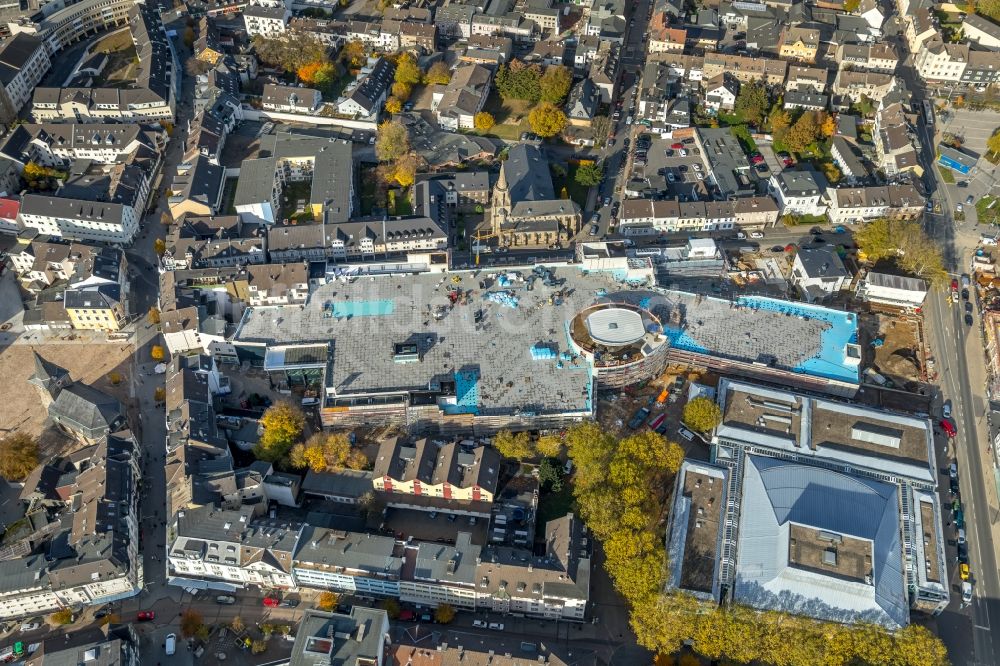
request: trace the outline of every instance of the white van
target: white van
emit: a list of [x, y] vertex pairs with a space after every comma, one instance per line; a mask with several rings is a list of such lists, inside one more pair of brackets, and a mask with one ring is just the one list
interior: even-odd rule
[[973, 595], [973, 589], [971, 584], [966, 581], [962, 581], [962, 598], [963, 602], [967, 604], [971, 602]]
[[176, 650], [176, 634], [172, 633], [167, 635], [164, 643], [165, 653], [167, 656], [171, 656], [175, 654]]

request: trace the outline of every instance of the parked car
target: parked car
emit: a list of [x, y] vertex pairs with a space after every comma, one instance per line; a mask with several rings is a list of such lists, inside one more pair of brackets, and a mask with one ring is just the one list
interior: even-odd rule
[[750, 238], [755, 239], [762, 239], [764, 238], [764, 234], [760, 232], [756, 231], [750, 233]]
[[967, 604], [972, 601], [973, 593], [973, 589], [971, 583], [963, 580], [961, 589], [962, 591], [962, 601]]
[[20, 629], [21, 632], [27, 632], [34, 631], [40, 628], [41, 624], [35, 621], [29, 621], [21, 624]]
[[961, 292], [961, 296], [963, 300], [968, 301], [969, 299], [969, 290], [964, 288]]
[[960, 577], [962, 581], [968, 581], [971, 576], [970, 568], [968, 564], [962, 563], [959, 567], [959, 571]]
[[685, 157], [688, 155], [688, 151], [686, 149], [682, 149], [678, 152], [681, 157]]
[[950, 492], [953, 496], [959, 494], [959, 486], [958, 479], [953, 477], [949, 479]]
[[954, 437], [957, 435], [957, 431], [955, 427], [950, 420], [945, 419], [940, 422], [940, 426], [945, 433], [949, 437]]
[[171, 656], [175, 654], [176, 650], [176, 646], [177, 640], [176, 634], [171, 633], [166, 636], [164, 647], [166, 656]]
[[495, 622], [491, 622], [487, 625], [489, 629], [499, 631], [504, 631], [504, 623]]
[[433, 616], [429, 613], [422, 613], [419, 617], [420, 621], [425, 622], [433, 622]]
[[671, 144], [670, 148], [676, 150], [680, 150], [684, 148], [684, 144], [679, 142]]
[[216, 597], [216, 603], [224, 605], [232, 605], [236, 603], [236, 598], [232, 596], [226, 595], [221, 595]]
[[411, 610], [402, 610], [399, 615], [398, 619], [401, 621], [408, 622], [415, 621], [416, 617], [416, 613]]
[[262, 602], [264, 606], [268, 607], [273, 608], [280, 606], [280, 600], [276, 598], [272, 597], [265, 597]]
[[681, 426], [678, 431], [681, 437], [688, 441], [693, 441], [694, 435], [691, 431]]
[[952, 407], [950, 401], [946, 401], [942, 407], [942, 414], [944, 418], [951, 418], [952, 414]]
[[293, 608], [297, 607], [301, 602], [297, 599], [284, 599], [280, 604], [281, 607]]
[[949, 467], [949, 474], [950, 478], [957, 479], [958, 475], [958, 471], [957, 462], [952, 462]]
[[138, 622], [151, 621], [155, 619], [155, 611], [141, 611], [137, 613], [136, 618]]
[[964, 319], [965, 323], [967, 326], [971, 326], [974, 324], [974, 320], [972, 314], [968, 313], [966, 313]]
[[476, 620], [473, 620], [473, 626], [477, 628], [487, 628], [487, 622], [483, 620], [478, 619], [474, 619]]
[[592, 236], [598, 236], [600, 232], [600, 229], [598, 224], [594, 224], [590, 226], [589, 235]]

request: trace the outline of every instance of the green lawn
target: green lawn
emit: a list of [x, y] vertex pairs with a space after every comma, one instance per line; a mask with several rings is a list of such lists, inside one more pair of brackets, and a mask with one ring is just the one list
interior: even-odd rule
[[1000, 224], [1000, 198], [989, 196], [984, 196], [977, 202], [975, 206], [977, 212], [978, 222], [986, 224]]
[[938, 170], [941, 176], [945, 183], [950, 184], [955, 184], [955, 177], [952, 171], [945, 167], [938, 165]]
[[545, 524], [550, 520], [562, 517], [574, 510], [575, 504], [569, 479], [564, 479], [562, 491], [556, 492], [542, 492], [540, 496], [536, 524], [536, 537], [544, 537]]
[[578, 166], [575, 162], [571, 162], [566, 165], [567, 171], [566, 177], [554, 172], [552, 173], [553, 185], [557, 196], [561, 196], [562, 189], [565, 187], [570, 199], [577, 203], [583, 210], [586, 205], [588, 192], [589, 188], [576, 182], [575, 177], [576, 170]]
[[523, 132], [530, 132], [530, 127], [526, 118], [531, 108], [531, 102], [516, 100], [503, 100], [494, 88], [488, 98], [483, 110], [489, 113], [493, 116], [496, 123], [492, 129], [483, 135], [509, 140], [517, 140]]
[[379, 202], [376, 201], [377, 193], [377, 188], [375, 167], [361, 168], [361, 187], [360, 200], [361, 216], [371, 215], [373, 209], [379, 206]]
[[224, 185], [223, 204], [221, 208], [225, 213], [227, 215], [235, 215], [236, 212], [234, 204], [238, 178], [227, 178]]
[[392, 189], [388, 191], [388, 203], [387, 207], [390, 215], [395, 216], [403, 216], [412, 215], [413, 211], [411, 202], [403, 190]]
[[[310, 222], [314, 219], [309, 203], [311, 192], [311, 182], [292, 182], [285, 187], [282, 194], [282, 209], [280, 219], [286, 219], [293, 220], [297, 222]], [[297, 209], [301, 200], [304, 210], [300, 212]]]

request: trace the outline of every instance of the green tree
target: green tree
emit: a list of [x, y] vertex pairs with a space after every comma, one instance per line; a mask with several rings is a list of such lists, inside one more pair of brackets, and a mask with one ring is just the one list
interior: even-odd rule
[[711, 431], [721, 422], [722, 414], [719, 405], [714, 401], [705, 397], [696, 397], [686, 404], [683, 411], [683, 422], [693, 430], [703, 433]]
[[415, 178], [419, 165], [419, 160], [415, 153], [409, 153], [397, 159], [394, 164], [393, 177], [396, 182], [402, 187], [407, 188], [415, 182]]
[[818, 139], [820, 135], [821, 127], [819, 121], [817, 112], [811, 111], [805, 111], [784, 135], [783, 140], [787, 147], [794, 152], [801, 152]]
[[395, 620], [399, 617], [401, 610], [399, 602], [395, 599], [391, 598], [386, 598], [378, 605], [381, 609], [385, 610], [390, 620]]
[[603, 178], [603, 169], [597, 164], [581, 164], [577, 169], [574, 177], [577, 183], [587, 187], [591, 187], [599, 184]]
[[74, 619], [73, 613], [70, 608], [64, 608], [55, 612], [50, 615], [50, 621], [55, 625], [67, 625], [72, 623]]
[[510, 99], [527, 101], [533, 103], [538, 101], [541, 96], [541, 68], [537, 64], [529, 65], [517, 59], [513, 59], [509, 64], [501, 65], [494, 80], [497, 91], [504, 100]]
[[319, 596], [316, 603], [316, 607], [321, 610], [329, 612], [335, 609], [339, 600], [338, 595], [330, 591], [322, 591]]
[[150, 350], [150, 358], [155, 361], [160, 362], [165, 359], [165, 353], [164, 348], [160, 345], [153, 345]]
[[791, 125], [791, 118], [788, 112], [780, 108], [776, 108], [769, 114], [769, 121], [772, 133], [776, 139], [780, 139]]
[[412, 84], [397, 81], [391, 85], [391, 95], [403, 102], [407, 101], [410, 97], [412, 93]]
[[766, 87], [759, 81], [749, 81], [741, 86], [735, 102], [734, 111], [741, 119], [756, 127], [760, 127], [767, 115], [770, 104]]
[[259, 60], [268, 65], [280, 68], [288, 72], [297, 72], [302, 67], [310, 63], [326, 63], [329, 59], [327, 47], [315, 37], [305, 32], [294, 30], [279, 37], [266, 37], [262, 35], [255, 35], [250, 39]]
[[493, 439], [493, 445], [503, 457], [512, 459], [521, 460], [532, 457], [535, 453], [530, 436], [525, 432], [512, 433], [508, 430], [502, 430], [497, 433]]
[[591, 123], [591, 127], [595, 138], [598, 142], [603, 142], [607, 140], [612, 132], [613, 126], [611, 119], [606, 116], [595, 116]]
[[418, 64], [415, 57], [410, 52], [403, 52], [397, 59], [394, 77], [394, 81], [412, 86], [420, 83], [423, 78], [423, 73]]
[[193, 638], [204, 624], [202, 615], [195, 610], [189, 609], [181, 613], [180, 628], [181, 636], [185, 638]]
[[437, 623], [442, 624], [449, 624], [454, 620], [456, 613], [454, 607], [448, 604], [439, 604], [434, 611], [434, 618]]
[[1000, 154], [1000, 127], [994, 131], [994, 132], [987, 140], [986, 147], [995, 160]]
[[563, 446], [562, 439], [556, 435], [544, 435], [538, 438], [536, 445], [536, 449], [540, 455], [547, 457], [555, 458], [559, 456], [562, 451]]
[[276, 462], [286, 456], [302, 435], [305, 424], [305, 416], [301, 410], [291, 402], [281, 401], [268, 408], [261, 417], [260, 421], [263, 431], [258, 442], [254, 447], [253, 452], [258, 459], [270, 462]]
[[494, 116], [488, 112], [482, 111], [474, 115], [474, 125], [475, 129], [481, 132], [487, 132], [494, 127], [495, 123]]
[[881, 218], [870, 222], [855, 233], [855, 240], [867, 259], [874, 262], [884, 259], [893, 259], [899, 268], [913, 275], [937, 283], [946, 278], [940, 247], [927, 236], [919, 222], [908, 220], [894, 220]]
[[191, 49], [193, 47], [196, 37], [193, 27], [188, 26], [184, 29], [183, 36], [183, 43], [187, 49]]
[[405, 126], [397, 120], [382, 122], [378, 127], [375, 148], [376, 157], [383, 162], [392, 162], [410, 151], [409, 135]]
[[147, 320], [149, 324], [154, 325], [159, 324], [161, 320], [161, 314], [158, 308], [151, 306], [147, 313]]
[[338, 55], [339, 60], [351, 68], [357, 68], [364, 64], [365, 60], [365, 45], [359, 40], [352, 40], [345, 43]]
[[843, 6], [845, 12], [850, 13], [854, 13], [858, 8], [860, 4], [860, 0], [845, 0]]
[[538, 468], [538, 477], [539, 485], [544, 489], [549, 489], [554, 492], [559, 492], [562, 488], [563, 470], [557, 459], [549, 458], [544, 458]]
[[400, 113], [402, 111], [403, 105], [401, 101], [394, 96], [390, 96], [385, 103], [384, 108], [387, 113], [394, 114]]
[[566, 126], [567, 122], [566, 116], [560, 108], [548, 102], [543, 102], [533, 108], [530, 112], [528, 118], [530, 126], [533, 132], [544, 138], [551, 138], [561, 133]]
[[543, 75], [539, 78], [540, 97], [540, 101], [547, 102], [558, 105], [562, 104], [566, 98], [570, 90], [572, 83], [572, 74], [567, 67], [554, 65], [546, 68]]
[[446, 63], [442, 61], [438, 61], [431, 65], [424, 78], [425, 83], [430, 84], [447, 85], [451, 79], [451, 72]]

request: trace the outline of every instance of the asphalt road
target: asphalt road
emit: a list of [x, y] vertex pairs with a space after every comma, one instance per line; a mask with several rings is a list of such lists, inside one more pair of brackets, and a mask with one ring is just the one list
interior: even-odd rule
[[[991, 632], [991, 618], [1000, 618], [1000, 581], [992, 527], [997, 518], [997, 509], [991, 498], [995, 497], [992, 461], [985, 450], [986, 438], [982, 430], [985, 411], [983, 353], [978, 316], [973, 327], [965, 325], [963, 307], [947, 304], [944, 293], [936, 290], [929, 295], [925, 310], [925, 323], [941, 375], [939, 404], [949, 399], [958, 433], [948, 452], [958, 463], [960, 492], [966, 521], [974, 595], [972, 605], [962, 608], [953, 546], [947, 548], [952, 586], [952, 603], [936, 620], [938, 634], [945, 643], [953, 664], [996, 664], [1000, 655], [1000, 632]], [[921, 146], [920, 157], [925, 168], [924, 179], [931, 197], [941, 203], [941, 214], [924, 215], [925, 230], [942, 246], [946, 266], [957, 275], [965, 272], [971, 250], [979, 239], [975, 222], [956, 223], [952, 215], [955, 208], [949, 189], [941, 180], [934, 162], [937, 128], [922, 122], [917, 125]], [[918, 102], [928, 98], [922, 81], [916, 74], [904, 40], [898, 36], [893, 38], [903, 58], [897, 71]], [[946, 468], [951, 462], [950, 456], [940, 456], [939, 467]], [[954, 539], [952, 527], [946, 527], [946, 537]]]

